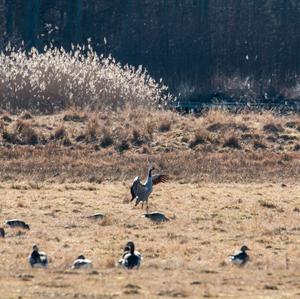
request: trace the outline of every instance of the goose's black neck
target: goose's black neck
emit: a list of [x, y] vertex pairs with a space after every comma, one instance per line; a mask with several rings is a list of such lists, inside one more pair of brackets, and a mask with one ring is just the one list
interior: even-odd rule
[[135, 248], [134, 243], [130, 248], [130, 253], [133, 254], [134, 254]]
[[127, 247], [129, 248], [131, 254], [134, 254], [135, 248], [135, 246], [133, 242], [131, 241], [129, 241], [126, 246]]

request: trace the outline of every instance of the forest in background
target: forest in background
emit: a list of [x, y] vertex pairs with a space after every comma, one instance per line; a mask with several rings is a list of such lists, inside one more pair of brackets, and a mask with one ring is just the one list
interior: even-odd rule
[[223, 92], [235, 96], [244, 96], [255, 99], [264, 97], [275, 98], [281, 95], [288, 98], [298, 98], [300, 93], [298, 76], [300, 69], [300, 53], [299, 49], [300, 39], [300, 2], [296, 0], [127, 0], [63, 0], [59, 1], [47, 0], [0, 0], [0, 47], [4, 51], [7, 43], [29, 49], [34, 46], [41, 51], [51, 43], [55, 46], [70, 49], [72, 44], [86, 44], [88, 40], [96, 51], [105, 55], [110, 54], [124, 64], [128, 63], [135, 66], [143, 65], [158, 81], [161, 77], [175, 94], [180, 94], [186, 98], [205, 95], [216, 92]]

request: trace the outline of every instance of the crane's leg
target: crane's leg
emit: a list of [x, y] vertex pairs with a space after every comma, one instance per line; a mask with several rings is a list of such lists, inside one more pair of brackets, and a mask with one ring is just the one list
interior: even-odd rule
[[148, 199], [146, 201], [146, 208], [147, 214], [149, 212]]
[[142, 203], [142, 208], [143, 210], [144, 201]]

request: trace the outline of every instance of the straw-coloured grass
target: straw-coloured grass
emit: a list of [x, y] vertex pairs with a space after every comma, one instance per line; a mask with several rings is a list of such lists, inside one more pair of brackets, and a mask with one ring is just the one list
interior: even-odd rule
[[[17, 298], [23, 294], [30, 298], [51, 298], [63, 296], [67, 298], [131, 298], [135, 297], [150, 298], [163, 297], [174, 298], [259, 298], [296, 298], [300, 288], [299, 273], [299, 185], [293, 183], [284, 185], [270, 182], [254, 184], [180, 184], [172, 181], [163, 185], [157, 185], [149, 201], [150, 211], [157, 210], [164, 212], [170, 221], [159, 224], [154, 224], [143, 216], [144, 211], [130, 202], [129, 181], [98, 184], [85, 183], [75, 184], [41, 184], [38, 189], [34, 185], [24, 182], [20, 183], [16, 189], [12, 184], [0, 183], [1, 209], [1, 223], [11, 217], [20, 217], [30, 224], [30, 230], [26, 232], [5, 227], [6, 238], [0, 238], [1, 251], [0, 260], [1, 265], [0, 272], [1, 296], [5, 298]], [[141, 269], [128, 271], [115, 266], [121, 257], [124, 246], [128, 240], [132, 240], [143, 257]], [[31, 269], [27, 259], [33, 243], [37, 243], [41, 249], [48, 254], [50, 261], [48, 269]], [[245, 244], [250, 248], [250, 262], [241, 268], [230, 265], [228, 257]], [[71, 264], [81, 253], [93, 262], [93, 269], [71, 270]], [[106, 217], [102, 220], [89, 219], [85, 216], [101, 211]]]
[[[32, 115], [32, 119], [22, 120], [19, 115], [10, 115], [10, 122], [5, 122], [0, 115], [0, 141], [3, 145], [0, 149], [1, 168], [0, 175], [1, 180], [23, 180], [29, 176], [41, 181], [49, 179], [56, 181], [101, 181], [105, 179], [116, 180], [133, 177], [151, 161], [173, 176], [176, 180], [211, 181], [257, 181], [274, 180], [279, 181], [284, 177], [298, 180], [300, 172], [299, 145], [300, 135], [297, 125], [299, 121], [299, 115], [275, 116], [266, 115], [266, 119], [255, 113], [231, 114], [213, 111], [213, 123], [209, 123], [210, 114], [199, 117], [181, 116], [176, 113], [156, 110], [147, 110], [139, 108], [127, 109], [120, 111], [107, 113], [98, 111], [82, 113], [79, 109], [52, 115]], [[161, 130], [160, 126], [165, 119], [170, 125], [169, 130]], [[272, 123], [281, 128], [277, 133], [270, 132]], [[268, 132], [264, 126], [268, 124]]]
[[137, 68], [127, 65], [122, 65], [110, 56], [106, 57], [97, 54], [89, 45], [87, 49], [79, 46], [74, 48], [70, 53], [61, 48], [48, 48], [41, 54], [34, 48], [28, 52], [13, 49], [9, 47], [0, 54], [0, 107], [12, 111], [27, 109], [31, 111], [50, 112], [72, 107], [107, 109], [115, 109], [127, 106], [147, 106], [151, 107], [165, 104], [173, 98], [167, 91], [167, 87], [160, 82], [156, 82], [141, 66]]

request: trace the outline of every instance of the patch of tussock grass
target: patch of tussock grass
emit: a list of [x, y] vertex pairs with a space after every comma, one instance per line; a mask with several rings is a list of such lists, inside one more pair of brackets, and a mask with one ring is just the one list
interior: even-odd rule
[[189, 147], [193, 148], [198, 145], [200, 144], [204, 144], [211, 140], [211, 138], [208, 131], [204, 129], [200, 128], [198, 129], [197, 129], [192, 138], [189, 142]]
[[2, 136], [3, 140], [7, 141], [8, 143], [24, 145], [37, 145], [40, 141], [41, 139], [37, 131], [33, 128], [31, 123], [18, 119], [14, 124], [10, 130], [4, 129], [3, 128]]

